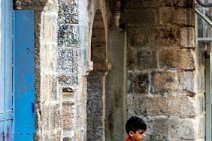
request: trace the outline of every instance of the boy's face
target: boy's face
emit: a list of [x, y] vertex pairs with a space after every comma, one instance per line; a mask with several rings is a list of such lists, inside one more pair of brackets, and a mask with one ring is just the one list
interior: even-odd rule
[[144, 139], [145, 135], [144, 133], [145, 131], [141, 129], [137, 130], [136, 132], [130, 131], [129, 135], [132, 140], [133, 141], [142, 141]]

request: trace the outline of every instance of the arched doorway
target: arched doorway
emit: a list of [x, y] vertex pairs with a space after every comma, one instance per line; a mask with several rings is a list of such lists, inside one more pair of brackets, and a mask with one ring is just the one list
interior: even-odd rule
[[94, 20], [93, 25], [91, 43], [91, 60], [93, 63], [93, 69], [89, 74], [87, 77], [87, 141], [101, 141], [105, 140], [105, 88], [105, 84], [106, 74], [108, 70], [107, 63], [107, 54], [106, 49], [107, 51], [106, 43], [105, 30], [102, 15], [100, 11], [101, 10], [97, 10]]

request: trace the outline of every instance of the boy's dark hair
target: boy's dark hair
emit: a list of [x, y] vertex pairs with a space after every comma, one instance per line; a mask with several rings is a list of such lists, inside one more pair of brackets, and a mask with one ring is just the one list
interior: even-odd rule
[[145, 131], [147, 128], [147, 126], [145, 122], [140, 118], [136, 116], [131, 116], [133, 117], [129, 118], [125, 126], [125, 128], [128, 135], [130, 131], [136, 132], [137, 130], [141, 129]]

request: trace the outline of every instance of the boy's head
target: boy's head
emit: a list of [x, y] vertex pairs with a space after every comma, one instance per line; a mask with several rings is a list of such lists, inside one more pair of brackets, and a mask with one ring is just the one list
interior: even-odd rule
[[146, 123], [140, 118], [135, 116], [131, 116], [133, 117], [129, 118], [125, 126], [127, 134], [129, 135], [129, 139], [130, 138], [134, 141], [140, 141], [144, 139], [144, 132], [146, 131], [147, 127]]

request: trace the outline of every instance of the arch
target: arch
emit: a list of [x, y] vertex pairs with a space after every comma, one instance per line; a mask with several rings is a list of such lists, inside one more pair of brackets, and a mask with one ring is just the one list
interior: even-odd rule
[[105, 109], [105, 87], [106, 73], [108, 70], [107, 63], [107, 47], [106, 42], [105, 29], [103, 20], [102, 15], [100, 10], [97, 10], [96, 14], [95, 15], [92, 29], [91, 46], [91, 60], [93, 63], [93, 70], [88, 74], [87, 79], [87, 140], [105, 140]]
[[92, 30], [91, 47], [91, 60], [93, 63], [93, 73], [96, 72], [103, 72], [107, 71], [107, 64], [106, 45], [105, 29], [103, 20], [102, 15], [100, 10], [97, 10], [97, 11], [94, 18], [93, 26]]

